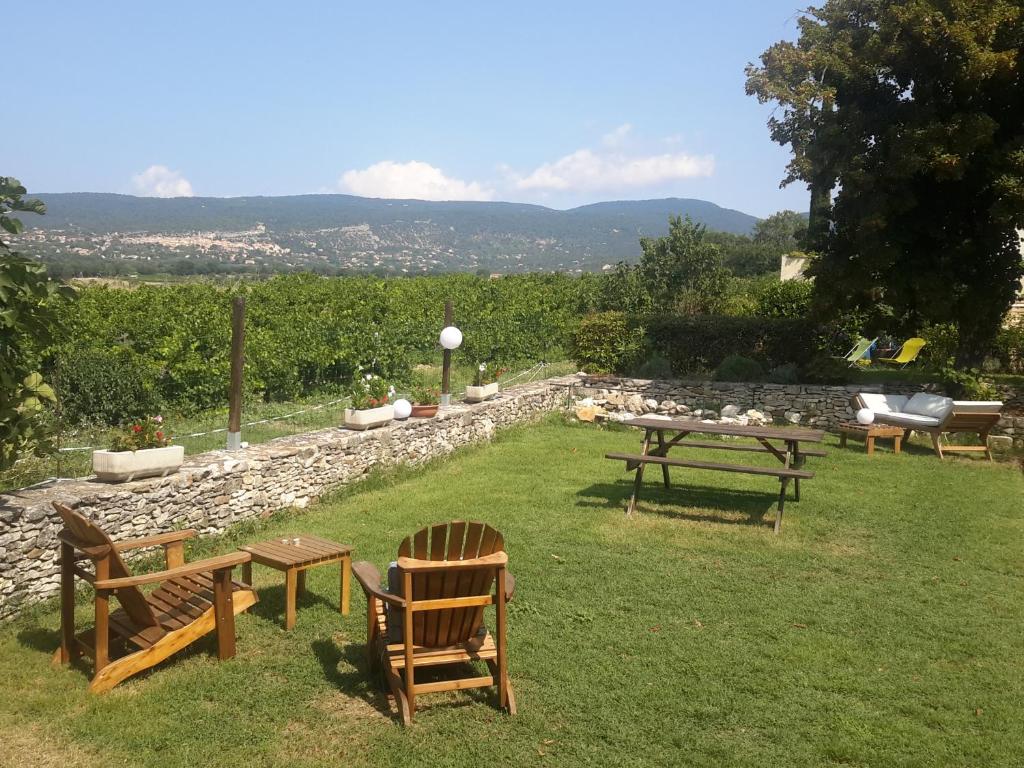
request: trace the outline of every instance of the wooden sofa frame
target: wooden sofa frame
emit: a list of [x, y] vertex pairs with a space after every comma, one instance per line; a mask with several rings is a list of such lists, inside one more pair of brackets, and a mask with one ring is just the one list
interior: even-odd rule
[[[993, 459], [991, 449], [988, 443], [989, 432], [998, 424], [1001, 417], [1001, 411], [958, 411], [954, 402], [953, 408], [943, 421], [937, 426], [923, 425], [908, 427], [904, 424], [893, 424], [904, 428], [903, 443], [907, 442], [914, 431], [923, 432], [930, 435], [935, 453], [941, 460], [945, 453], [970, 452], [975, 453], [984, 453], [988, 461]], [[943, 444], [940, 437], [944, 434], [958, 433], [977, 434], [982, 445], [961, 445]], [[855, 410], [868, 407], [858, 394], [853, 397], [853, 405]], [[886, 424], [883, 415], [877, 420]]]

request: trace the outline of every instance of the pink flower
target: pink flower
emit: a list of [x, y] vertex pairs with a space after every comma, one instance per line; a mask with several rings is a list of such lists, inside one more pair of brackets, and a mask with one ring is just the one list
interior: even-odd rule
[[158, 416], [153, 417], [153, 421], [157, 423], [162, 423], [163, 420], [161, 415], [156, 415]]

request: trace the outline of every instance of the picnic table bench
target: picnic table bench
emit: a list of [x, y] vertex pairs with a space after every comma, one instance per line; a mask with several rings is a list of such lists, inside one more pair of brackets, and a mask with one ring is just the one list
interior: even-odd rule
[[[777, 477], [781, 484], [774, 528], [775, 534], [780, 531], [788, 483], [793, 480], [795, 501], [800, 501], [800, 480], [812, 479], [815, 474], [802, 468], [807, 457], [819, 457], [827, 455], [821, 449], [802, 447], [801, 443], [821, 443], [825, 432], [818, 430], [748, 426], [673, 419], [635, 418], [621, 422], [625, 425], [644, 429], [645, 433], [640, 454], [616, 452], [606, 454], [607, 459], [626, 461], [626, 471], [636, 471], [633, 492], [626, 510], [627, 516], [632, 516], [636, 507], [645, 466], [649, 464], [661, 465], [664, 487], [670, 488], [669, 467], [677, 467]], [[674, 458], [668, 456], [670, 449], [687, 447], [729, 451], [767, 453], [778, 459], [782, 466], [776, 467]], [[684, 439], [692, 433], [740, 438], [753, 438], [757, 444], [690, 440]], [[666, 439], [667, 431], [675, 434]]]

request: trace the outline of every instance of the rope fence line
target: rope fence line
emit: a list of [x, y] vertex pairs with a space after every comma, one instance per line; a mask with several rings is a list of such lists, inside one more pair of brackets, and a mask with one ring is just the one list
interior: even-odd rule
[[[349, 397], [345, 397], [282, 415], [247, 422], [240, 425], [244, 428], [285, 420], [324, 409], [348, 401]], [[532, 382], [549, 364], [541, 361], [511, 377], [505, 379], [502, 383], [506, 385], [523, 377], [528, 377], [524, 383]], [[203, 437], [215, 434], [225, 433], [229, 430], [225, 427], [202, 432], [197, 432], [176, 436], [177, 439], [187, 439]], [[72, 446], [59, 448], [58, 453], [68, 453], [97, 450], [96, 446]], [[21, 463], [27, 459], [19, 459], [15, 464]], [[459, 395], [464, 396], [466, 391], [463, 390]]]

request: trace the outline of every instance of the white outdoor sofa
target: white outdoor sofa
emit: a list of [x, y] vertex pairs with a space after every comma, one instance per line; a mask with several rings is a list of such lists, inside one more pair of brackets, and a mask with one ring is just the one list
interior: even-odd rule
[[[999, 421], [1003, 403], [998, 401], [957, 401], [947, 397], [921, 392], [911, 396], [874, 393], [859, 393], [853, 397], [854, 409], [866, 408], [872, 411], [876, 422], [905, 427], [904, 440], [908, 439], [912, 431], [927, 432], [931, 437], [936, 454], [942, 459], [944, 452], [983, 452], [990, 461], [992, 456], [988, 443], [988, 433]], [[958, 433], [977, 433], [982, 445], [942, 445], [941, 434]]]

